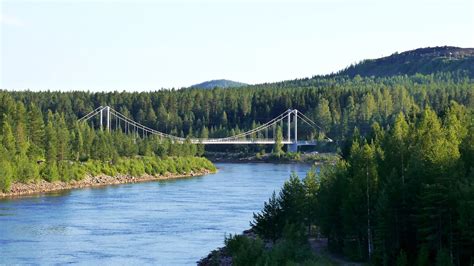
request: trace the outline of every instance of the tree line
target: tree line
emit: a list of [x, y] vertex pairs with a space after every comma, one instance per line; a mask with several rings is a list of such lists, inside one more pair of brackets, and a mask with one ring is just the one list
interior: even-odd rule
[[[118, 169], [123, 169], [117, 173], [144, 174], [141, 170], [136, 171], [136, 167], [142, 164], [138, 161], [123, 168], [124, 162], [138, 156], [150, 158], [154, 158], [150, 163], [158, 164], [166, 162], [171, 172], [183, 173], [179, 169], [187, 169], [191, 166], [182, 166], [182, 161], [170, 160], [160, 160], [169, 157], [186, 157], [201, 156], [204, 151], [202, 145], [195, 145], [187, 141], [181, 144], [153, 136], [142, 138], [132, 134], [126, 134], [122, 131], [112, 131], [98, 130], [86, 124], [75, 122], [68, 123], [64, 113], [54, 113], [49, 109], [45, 115], [42, 110], [32, 102], [26, 107], [23, 101], [13, 99], [3, 92], [2, 100], [10, 104], [3, 105], [0, 133], [0, 190], [7, 192], [13, 182], [29, 182], [44, 179], [48, 181], [66, 181], [82, 179], [86, 174], [97, 173], [116, 174]], [[210, 166], [207, 160], [196, 159], [192, 161], [185, 161], [191, 165], [198, 162], [208, 170]], [[151, 174], [163, 173], [164, 166], [145, 172]]]
[[[446, 73], [429, 75], [398, 76], [382, 78], [356, 76], [352, 78], [342, 76], [314, 78], [258, 85], [241, 88], [217, 88], [209, 90], [198, 89], [164, 90], [152, 92], [122, 92], [94, 93], [78, 91], [68, 92], [0, 92], [0, 114], [10, 112], [14, 107], [16, 101], [21, 101], [27, 106], [33, 105], [39, 108], [45, 119], [48, 111], [63, 114], [66, 122], [70, 125], [79, 118], [101, 105], [107, 105], [138, 122], [157, 130], [181, 137], [223, 137], [239, 133], [255, 127], [275, 117], [290, 108], [297, 109], [307, 115], [321, 125], [323, 131], [333, 139], [342, 140], [351, 136], [356, 126], [363, 135], [370, 131], [370, 126], [374, 121], [383, 126], [393, 123], [397, 113], [414, 114], [428, 106], [437, 112], [442, 111], [453, 100], [471, 108], [474, 104], [473, 82], [467, 77]], [[301, 134], [310, 134], [309, 129], [301, 128]]]

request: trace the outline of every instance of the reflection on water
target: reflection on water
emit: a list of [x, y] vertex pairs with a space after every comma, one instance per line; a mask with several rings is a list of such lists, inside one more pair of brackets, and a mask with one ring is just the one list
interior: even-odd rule
[[13, 199], [0, 199], [0, 263], [10, 264], [17, 263], [31, 263], [50, 264], [54, 263], [111, 264], [131, 264], [192, 265], [211, 250], [223, 244], [224, 236], [229, 233], [238, 233], [248, 228], [253, 212], [259, 211], [274, 189], [279, 189], [293, 170], [301, 176], [309, 169], [309, 165], [283, 164], [238, 164], [220, 163], [218, 174], [175, 180], [128, 184], [64, 191]]

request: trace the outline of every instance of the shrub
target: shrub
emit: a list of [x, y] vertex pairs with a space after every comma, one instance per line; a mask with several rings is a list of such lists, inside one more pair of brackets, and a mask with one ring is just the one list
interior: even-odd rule
[[241, 265], [245, 266], [248, 265], [256, 265], [258, 260], [261, 258], [264, 251], [264, 245], [262, 240], [258, 238], [256, 239], [252, 239], [245, 236], [239, 235], [234, 236], [230, 235], [228, 239], [226, 236], [225, 243], [226, 247], [229, 251], [232, 256], [233, 260], [233, 264], [238, 266]]
[[12, 181], [13, 173], [13, 171], [10, 163], [6, 161], [1, 161], [0, 164], [0, 190], [2, 190], [4, 192], [8, 192], [10, 189]]

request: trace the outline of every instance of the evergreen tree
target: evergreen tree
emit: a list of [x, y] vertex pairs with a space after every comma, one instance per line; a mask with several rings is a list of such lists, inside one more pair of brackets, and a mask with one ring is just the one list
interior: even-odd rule
[[57, 123], [57, 158], [59, 162], [68, 158], [68, 154], [70, 149], [69, 145], [70, 141], [69, 136], [69, 131], [66, 124], [64, 117], [65, 116], [60, 116]]
[[58, 142], [56, 130], [53, 125], [53, 121], [48, 121], [46, 128], [46, 137], [45, 139], [46, 141], [45, 145], [46, 149], [46, 160], [49, 164], [50, 163], [57, 160], [57, 154], [58, 146], [57, 144]]
[[273, 148], [273, 152], [275, 156], [279, 157], [284, 153], [282, 148], [283, 146], [282, 142], [283, 140], [282, 129], [278, 126], [276, 130], [276, 136], [275, 143]]
[[331, 113], [328, 100], [324, 98], [322, 98], [319, 103], [315, 111], [315, 121], [322, 126], [325, 132], [329, 132], [327, 131], [331, 128], [332, 120]]
[[29, 147], [29, 143], [27, 139], [27, 135], [25, 131], [25, 127], [22, 121], [19, 121], [17, 124], [15, 133], [16, 137], [16, 149], [18, 154], [22, 156], [26, 156]]
[[2, 129], [2, 142], [3, 146], [10, 155], [12, 156], [17, 153], [16, 152], [15, 138], [14, 138], [11, 127], [6, 116], [4, 114], [3, 118]]
[[273, 192], [272, 197], [268, 201], [264, 203], [264, 209], [259, 213], [254, 213], [253, 216], [254, 222], [253, 220], [250, 224], [257, 234], [274, 241], [280, 236], [281, 228], [283, 226], [281, 223], [281, 219], [282, 212], [279, 201], [276, 196], [276, 192]]
[[304, 188], [305, 192], [305, 213], [307, 217], [307, 221], [306, 222], [308, 226], [308, 234], [311, 235], [312, 229], [311, 231], [312, 226], [316, 224], [318, 215], [318, 209], [317, 211], [318, 202], [317, 198], [319, 190], [319, 182], [318, 178], [314, 169], [311, 169], [307, 174], [303, 181]]
[[29, 138], [32, 144], [33, 144], [40, 148], [43, 148], [44, 142], [44, 123], [41, 111], [36, 105], [32, 104], [31, 104], [29, 108], [28, 117], [29, 124], [28, 128]]
[[9, 192], [13, 177], [13, 173], [12, 166], [8, 161], [4, 160], [0, 160], [0, 190], [4, 192]]

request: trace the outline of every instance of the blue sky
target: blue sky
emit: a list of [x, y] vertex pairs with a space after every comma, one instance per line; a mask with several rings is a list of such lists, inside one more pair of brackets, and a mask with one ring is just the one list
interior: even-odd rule
[[374, 58], [420, 47], [448, 45], [474, 48], [474, 0], [408, 0], [390, 1], [378, 0], [348, 1], [340, 0], [300, 1], [195, 1], [188, 0], [166, 1], [44, 1], [0, 0], [0, 62], [0, 89], [61, 90], [131, 90], [144, 91], [187, 86], [207, 80], [224, 78], [253, 84], [306, 77], [333, 72], [366, 58]]

